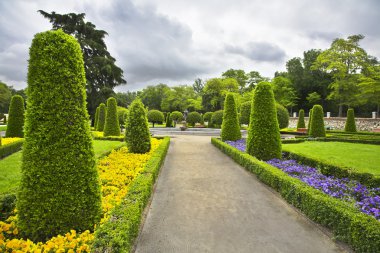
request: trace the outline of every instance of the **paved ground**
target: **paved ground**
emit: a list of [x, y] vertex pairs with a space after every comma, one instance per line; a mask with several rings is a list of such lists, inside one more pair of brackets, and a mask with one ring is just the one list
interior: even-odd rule
[[331, 239], [305, 218], [290, 207], [279, 197], [233, 161], [210, 144], [210, 137], [202, 136], [178, 136], [172, 139], [167, 158], [161, 172], [149, 211], [144, 226], [137, 243], [136, 252], [140, 253], [195, 252], [256, 252], [260, 253], [273, 252], [302, 252], [312, 253], [344, 252]]

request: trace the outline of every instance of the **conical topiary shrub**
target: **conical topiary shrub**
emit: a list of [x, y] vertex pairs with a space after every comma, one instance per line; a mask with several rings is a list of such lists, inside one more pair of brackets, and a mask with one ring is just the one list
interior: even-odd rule
[[172, 120], [170, 116], [170, 113], [167, 113], [166, 122], [166, 127], [172, 127]]
[[241, 140], [240, 124], [239, 122], [237, 109], [234, 96], [234, 95], [230, 93], [228, 94], [227, 94], [224, 102], [223, 119], [221, 130], [221, 137], [222, 141], [228, 141], [226, 140], [232, 141]]
[[276, 103], [276, 110], [277, 118], [279, 125], [279, 127], [280, 129], [287, 128], [289, 124], [289, 113], [287, 109], [283, 106], [280, 104]]
[[354, 113], [354, 111], [351, 107], [347, 112], [347, 118], [345, 126], [345, 132], [357, 132], [355, 120]]
[[147, 113], [140, 99], [135, 99], [130, 106], [127, 120], [126, 121], [126, 135], [125, 135], [127, 146], [130, 152], [135, 153], [145, 153], [150, 151], [151, 147], [151, 141], [148, 122], [147, 119]]
[[23, 131], [24, 123], [24, 101], [23, 97], [19, 95], [16, 95], [12, 97], [9, 109], [8, 122], [7, 128], [6, 131], [6, 137], [23, 137], [24, 135]]
[[106, 107], [104, 103], [101, 103], [99, 106], [98, 120], [97, 122], [96, 131], [101, 131], [101, 133], [104, 129], [106, 114]]
[[261, 160], [269, 160], [275, 158], [281, 158], [281, 149], [282, 151], [280, 134], [276, 111], [274, 96], [270, 82], [260, 82], [256, 87], [252, 103], [251, 110], [250, 122], [248, 131], [247, 146], [246, 152], [251, 155], [252, 155]]
[[323, 110], [323, 109], [321, 105], [314, 105], [312, 110], [312, 119], [311, 119], [309, 135], [313, 137], [324, 137], [326, 136], [325, 131], [324, 122], [323, 115], [324, 117]]
[[94, 130], [96, 131], [98, 121], [99, 117], [99, 108], [100, 110], [99, 105], [96, 109], [94, 121]]
[[104, 129], [103, 131], [105, 137], [108, 136], [119, 136], [120, 134], [120, 128], [118, 116], [117, 111], [117, 102], [115, 98], [111, 97], [107, 99], [107, 103], [106, 114]]
[[304, 128], [305, 128], [304, 114], [304, 110], [302, 109], [300, 109], [299, 112], [299, 116], [297, 124], [297, 129]]
[[243, 103], [242, 102], [240, 109], [241, 112], [240, 117], [240, 123], [243, 124], [249, 125], [250, 118], [251, 108], [252, 101], [248, 101]]
[[307, 127], [308, 133], [310, 133], [310, 129], [312, 120], [313, 109], [310, 109], [309, 113], [308, 128]]
[[101, 217], [101, 194], [98, 173], [95, 164], [95, 158], [90, 131], [89, 118], [86, 107], [86, 93], [85, 88], [86, 82], [82, 52], [79, 44], [74, 37], [66, 34], [61, 30], [56, 31], [49, 31], [35, 35], [30, 50], [27, 93], [28, 97], [25, 125], [25, 141], [23, 145], [22, 172], [22, 177], [17, 198], [18, 221], [17, 225], [21, 234], [34, 241], [42, 241], [58, 234], [64, 234], [73, 229], [77, 231], [93, 230], [95, 224], [99, 222]]

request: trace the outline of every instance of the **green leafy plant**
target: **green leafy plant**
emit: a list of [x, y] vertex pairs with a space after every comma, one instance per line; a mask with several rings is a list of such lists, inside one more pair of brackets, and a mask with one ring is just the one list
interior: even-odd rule
[[308, 132], [310, 135], [310, 130], [312, 119], [313, 109], [310, 109], [309, 113], [308, 128]]
[[280, 129], [287, 128], [289, 124], [289, 114], [286, 108], [280, 104], [276, 103], [276, 110], [277, 118], [279, 125], [279, 127]]
[[127, 118], [128, 110], [129, 109], [119, 106], [117, 106], [117, 113], [120, 127], [123, 128], [124, 128], [126, 119]]
[[173, 126], [172, 122], [173, 124], [173, 120], [171, 118], [171, 114], [169, 113], [167, 113], [166, 120], [166, 127], [171, 127]]
[[345, 132], [357, 132], [355, 120], [354, 113], [354, 109], [350, 108], [347, 112], [347, 118], [345, 126]]
[[9, 115], [7, 128], [6, 133], [6, 137], [23, 137], [24, 135], [23, 131], [24, 121], [24, 101], [23, 97], [19, 95], [16, 95], [12, 97], [9, 110]]
[[148, 111], [148, 121], [152, 123], [154, 128], [155, 123], [160, 123], [160, 125], [163, 121], [164, 123], [164, 115], [161, 111], [157, 110], [152, 110]]
[[212, 126], [212, 119], [211, 121], [213, 113], [214, 112], [206, 112], [203, 116], [203, 120], [207, 122], [208, 123], [208, 127], [211, 128]]
[[98, 121], [99, 119], [99, 108], [100, 110], [99, 105], [96, 109], [94, 121], [94, 130], [96, 130]]
[[194, 126], [196, 123], [200, 123], [202, 119], [202, 116], [197, 112], [190, 112], [187, 116], [186, 121], [190, 126]]
[[223, 110], [217, 110], [219, 111], [215, 111], [212, 115], [211, 120], [213, 127], [220, 127], [222, 125], [223, 121]]
[[237, 111], [237, 107], [235, 101], [234, 95], [230, 93], [229, 92], [226, 96], [224, 104], [224, 109], [223, 120], [221, 130], [221, 137], [223, 141], [224, 141], [228, 140], [233, 141], [241, 139], [240, 125]]
[[173, 111], [170, 115], [171, 119], [173, 120], [175, 124], [173, 125], [177, 126], [176, 125], [179, 121], [183, 120], [183, 114], [181, 112], [177, 111]]
[[105, 118], [104, 132], [104, 137], [111, 136], [119, 136], [120, 134], [120, 129], [119, 120], [117, 112], [117, 102], [115, 98], [111, 97], [107, 99], [106, 119]]
[[96, 129], [98, 131], [103, 131], [104, 129], [106, 114], [106, 107], [104, 103], [101, 103], [99, 106], [99, 111], [97, 124]]
[[302, 109], [301, 109], [299, 111], [299, 116], [297, 124], [297, 129], [301, 128], [305, 128], [304, 114], [304, 110]]
[[321, 105], [314, 105], [312, 110], [312, 117], [310, 127], [309, 135], [313, 137], [326, 137], [325, 129], [324, 124], [323, 113], [323, 109]]
[[243, 124], [249, 125], [251, 109], [251, 106], [252, 102], [250, 101], [248, 101], [241, 104], [240, 113], [240, 123]]

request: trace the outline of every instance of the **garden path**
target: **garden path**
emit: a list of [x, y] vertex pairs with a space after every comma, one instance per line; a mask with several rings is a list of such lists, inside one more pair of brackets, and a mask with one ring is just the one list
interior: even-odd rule
[[345, 252], [343, 248], [335, 243], [315, 225], [297, 212], [276, 194], [263, 184], [253, 175], [249, 173], [221, 152], [210, 143], [210, 137], [204, 136], [177, 136], [171, 139], [171, 144], [165, 162], [158, 180], [154, 195], [142, 230], [138, 239], [135, 252], [141, 253], [194, 252], [290, 252], [294, 253], [299, 252]]

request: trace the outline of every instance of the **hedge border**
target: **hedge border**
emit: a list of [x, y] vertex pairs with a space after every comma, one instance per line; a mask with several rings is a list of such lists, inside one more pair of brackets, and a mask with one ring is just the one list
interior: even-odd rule
[[124, 141], [125, 139], [125, 137], [123, 136], [109, 136], [107, 137], [93, 137], [93, 140], [102, 140], [117, 141]]
[[286, 201], [299, 209], [312, 220], [332, 230], [336, 238], [349, 244], [356, 252], [377, 252], [380, 247], [380, 222], [373, 217], [366, 215], [347, 203], [329, 196], [311, 187], [299, 180], [291, 177], [279, 169], [255, 158], [227, 144], [216, 138], [212, 138], [210, 142], [250, 172], [256, 174], [257, 178], [274, 189], [279, 192]]
[[12, 154], [20, 150], [21, 150], [22, 146], [24, 142], [24, 139], [22, 139], [17, 141], [16, 141], [9, 144], [0, 146], [0, 159], [2, 159], [7, 156]]
[[170, 137], [164, 137], [162, 142], [147, 163], [140, 174], [131, 183], [126, 196], [119, 205], [115, 207], [111, 214], [111, 218], [96, 230], [95, 237], [92, 247], [92, 252], [130, 252], [130, 251], [134, 245], [135, 240], [138, 234], [144, 210], [151, 197], [153, 186], [166, 155], [170, 142]]

